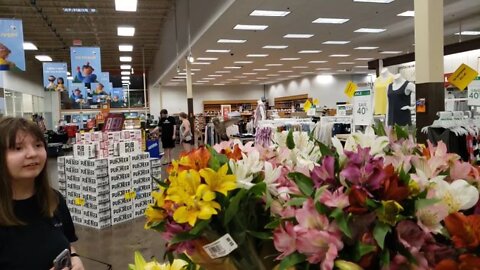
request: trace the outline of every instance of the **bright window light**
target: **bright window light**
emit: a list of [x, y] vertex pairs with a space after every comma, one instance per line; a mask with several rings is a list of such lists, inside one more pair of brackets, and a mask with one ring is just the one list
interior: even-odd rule
[[332, 45], [342, 45], [350, 43], [350, 41], [326, 41], [321, 44]]
[[356, 30], [353, 32], [362, 33], [380, 33], [386, 31], [386, 29], [367, 28], [361, 28]]
[[52, 61], [52, 58], [50, 56], [46, 55], [36, 55], [35, 58], [40, 61], [43, 62], [48, 62]]
[[212, 57], [201, 57], [197, 58], [197, 60], [202, 61], [213, 61], [218, 60], [218, 58]]
[[119, 58], [121, 63], [122, 62], [130, 62], [132, 61], [132, 57], [128, 56], [121, 56]]
[[342, 24], [348, 21], [349, 21], [349, 19], [335, 18], [319, 18], [315, 20], [311, 23], [329, 24]]
[[121, 75], [130, 75], [131, 74], [130, 71], [121, 71]]
[[314, 54], [322, 52], [321, 50], [302, 50], [297, 53], [306, 54]]
[[473, 36], [480, 35], [480, 31], [461, 31], [463, 32], [458, 33], [460, 32], [455, 33], [455, 35], [461, 35], [459, 34], [466, 36]]
[[314, 36], [313, 34], [287, 34], [283, 37], [286, 38], [297, 38], [299, 39], [303, 38], [305, 39], [310, 38]]
[[117, 35], [120, 36], [134, 36], [135, 32], [135, 28], [134, 27], [126, 26], [119, 26], [117, 29]]
[[130, 76], [122, 76], [121, 79], [124, 80], [130, 80]]
[[326, 63], [329, 61], [321, 60], [311, 60], [313, 61], [309, 61], [309, 63], [319, 64]]
[[69, 76], [68, 75], [67, 80], [72, 80], [73, 82], [73, 76]]
[[267, 45], [262, 47], [265, 49], [285, 49], [289, 47], [286, 45]]
[[115, 10], [118, 11], [124, 11], [133, 12], [137, 11], [137, 0], [115, 0]]
[[300, 60], [300, 58], [286, 57], [287, 58], [282, 58], [279, 60], [284, 61], [293, 61]]
[[240, 69], [243, 67], [235, 66], [227, 66], [223, 68], [227, 69]]
[[124, 45], [119, 45], [119, 51], [124, 52], [129, 52], [133, 51], [133, 47], [132, 45], [122, 44]]
[[330, 57], [348, 57], [351, 55], [345, 54], [334, 54], [330, 55]]
[[289, 11], [282, 11], [264, 10], [254, 10], [251, 14], [250, 12], [250, 16], [257, 16], [276, 17], [282, 17], [286, 16], [291, 12]]
[[244, 40], [230, 39], [220, 39], [216, 42], [219, 43], [244, 43], [248, 40]]
[[238, 64], [250, 64], [254, 62], [252, 61], [236, 61], [233, 63]]
[[268, 54], [247, 54], [247, 57], [261, 58], [262, 57], [268, 57]]
[[415, 15], [415, 12], [411, 10], [407, 11], [406, 11], [399, 14], [397, 16], [412, 17], [416, 16]]
[[264, 30], [268, 28], [268, 25], [250, 25], [238, 24], [233, 28], [236, 30], [252, 30], [250, 31], [260, 30], [258, 31]]
[[264, 66], [283, 66], [283, 64], [272, 63], [271, 64], [267, 64]]
[[230, 51], [231, 50], [223, 49], [207, 49], [206, 52], [211, 53], [229, 53]]
[[38, 50], [37, 46], [30, 42], [24, 42], [23, 45], [23, 49], [26, 50]]
[[131, 69], [131, 65], [121, 65], [120, 68], [122, 70], [127, 70]]
[[375, 59], [373, 58], [357, 58], [354, 60], [361, 61], [369, 61]]
[[380, 47], [368, 46], [359, 46], [361, 47], [357, 47], [353, 49], [360, 50], [372, 50], [377, 49]]
[[399, 54], [403, 52], [401, 51], [384, 51], [379, 53], [383, 54]]
[[373, 3], [380, 3], [387, 4], [392, 2], [395, 0], [353, 0], [353, 2], [358, 2]]

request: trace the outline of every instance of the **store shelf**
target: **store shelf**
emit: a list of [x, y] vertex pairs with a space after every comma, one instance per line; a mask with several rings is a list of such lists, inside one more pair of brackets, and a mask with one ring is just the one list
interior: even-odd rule
[[230, 105], [233, 112], [234, 111], [238, 111], [241, 105], [243, 111], [242, 116], [251, 116], [257, 105], [257, 100], [214, 100], [212, 101], [203, 101], [203, 105], [204, 111], [205, 116], [219, 116], [221, 109], [221, 105]]

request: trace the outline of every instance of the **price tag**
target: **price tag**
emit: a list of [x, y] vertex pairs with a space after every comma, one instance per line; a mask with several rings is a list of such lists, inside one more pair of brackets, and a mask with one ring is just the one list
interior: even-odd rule
[[136, 192], [134, 191], [129, 191], [131, 192], [126, 192], [125, 195], [125, 199], [127, 200], [131, 200], [136, 198]]
[[467, 102], [469, 106], [480, 106], [480, 80], [475, 80], [469, 85], [468, 94], [468, 98]]
[[354, 94], [358, 87], [356, 84], [351, 81], [350, 80], [347, 84], [347, 85], [344, 90], [344, 93], [350, 98], [351, 98], [355, 95]]
[[203, 248], [208, 255], [213, 259], [219, 258], [225, 256], [229, 254], [238, 247], [237, 243], [235, 242], [231, 236], [228, 233], [223, 236], [217, 240], [211, 243], [204, 246], [203, 247]]
[[371, 125], [373, 118], [372, 106], [371, 95], [371, 90], [360, 90], [355, 92], [354, 97], [354, 109], [353, 107], [354, 123], [356, 125]]
[[74, 200], [74, 204], [78, 206], [83, 206], [85, 203], [85, 199], [83, 198], [75, 198]]
[[448, 76], [448, 82], [451, 82], [450, 83], [458, 88], [463, 91], [478, 75], [478, 72], [467, 65], [466, 64], [462, 64], [449, 78]]

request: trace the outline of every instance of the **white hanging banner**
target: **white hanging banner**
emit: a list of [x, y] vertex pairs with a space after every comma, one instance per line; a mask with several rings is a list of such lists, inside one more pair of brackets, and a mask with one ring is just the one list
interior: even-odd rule
[[373, 120], [372, 102], [371, 95], [371, 90], [359, 90], [354, 93], [353, 101], [354, 105], [353, 111], [354, 119], [354, 125], [363, 125], [368, 126], [372, 124]]
[[468, 86], [468, 101], [467, 99], [468, 106], [480, 106], [480, 78], [476, 78], [478, 79], [472, 81]]

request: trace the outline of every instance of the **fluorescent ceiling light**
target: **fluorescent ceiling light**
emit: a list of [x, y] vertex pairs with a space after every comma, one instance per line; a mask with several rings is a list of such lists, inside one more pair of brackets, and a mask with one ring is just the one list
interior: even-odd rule
[[270, 69], [258, 68], [257, 69], [253, 69], [253, 71], [267, 71]]
[[133, 12], [137, 11], [137, 0], [115, 0], [115, 10], [118, 11], [126, 11]]
[[270, 64], [266, 64], [265, 66], [283, 66], [283, 64], [279, 64], [274, 63]]
[[219, 75], [214, 74], [210, 75], [207, 76], [211, 77], [221, 77], [224, 75]]
[[375, 59], [373, 58], [357, 58], [354, 60], [361, 61], [369, 61]]
[[300, 76], [296, 75], [291, 75], [287, 77], [291, 78], [297, 78]]
[[237, 81], [240, 79], [230, 78], [228, 79], [226, 80], [228, 81]]
[[218, 71], [214, 71], [216, 72], [214, 73], [225, 74], [231, 73], [231, 71], [227, 71], [222, 70]]
[[201, 80], [215, 80], [215, 78], [207, 77], [208, 78], [204, 78]]
[[[267, 77], [258, 77], [255, 79], [261, 80], [270, 79]], [[267, 74], [267, 76], [268, 76], [268, 75]]]
[[210, 81], [198, 80], [200, 81], [195, 81], [198, 83], [207, 83]]
[[98, 11], [94, 8], [80, 8], [76, 7], [72, 8], [70, 7], [67, 7], [63, 8], [64, 13], [95, 13]]
[[235, 76], [235, 78], [240, 78], [238, 79], [243, 78], [247, 78], [247, 76]]
[[121, 71], [121, 75], [129, 75], [132, 74], [128, 71]]
[[135, 28], [134, 27], [126, 26], [120, 26], [118, 27], [117, 28], [117, 35], [120, 36], [134, 36], [135, 32]]
[[265, 76], [270, 77], [276, 77], [281, 75], [278, 74], [268, 74]]
[[298, 69], [304, 69], [309, 67], [307, 66], [294, 66], [291, 68]]
[[370, 46], [359, 46], [361, 47], [357, 47], [353, 49], [360, 50], [372, 50], [377, 49], [380, 47]]
[[228, 53], [231, 51], [227, 49], [207, 49], [206, 52], [211, 53]]
[[[202, 69], [199, 69], [191, 68], [190, 71], [199, 71]], [[186, 69], [183, 70], [186, 71]]]
[[392, 2], [395, 0], [353, 0], [353, 2], [358, 2], [373, 3], [380, 3], [387, 4]]
[[269, 55], [267, 54], [247, 54], [247, 57], [258, 57], [256, 58], [262, 57], [266, 57]]
[[238, 64], [250, 64], [254, 62], [252, 61], [236, 61], [233, 63]]
[[480, 31], [461, 31], [463, 32], [458, 33], [460, 32], [455, 33], [455, 35], [473, 36], [480, 35]]
[[352, 62], [340, 62], [337, 64], [346, 65], [352, 65], [356, 63]]
[[322, 71], [331, 70], [331, 68], [317, 68], [316, 70]]
[[218, 58], [212, 57], [201, 57], [197, 58], [197, 60], [202, 61], [213, 61], [218, 60]]
[[247, 73], [242, 73], [245, 75], [257, 75], [258, 73], [249, 72]]
[[244, 43], [248, 40], [244, 40], [230, 39], [220, 39], [216, 42], [219, 43]]
[[250, 16], [259, 16], [276, 17], [282, 17], [286, 16], [291, 12], [289, 11], [282, 11], [264, 10], [254, 10], [251, 14], [250, 12]]
[[260, 80], [252, 79], [248, 81], [252, 82], [258, 82]]
[[353, 32], [362, 33], [380, 33], [386, 31], [386, 29], [367, 28], [361, 28], [356, 30]]
[[316, 72], [302, 72], [300, 73], [306, 75], [310, 74], [314, 74]]
[[332, 45], [341, 45], [350, 43], [350, 41], [326, 41], [321, 44]]
[[71, 74], [68, 70], [67, 72], [67, 76], [70, 76]]
[[217, 86], [222, 86], [226, 84], [223, 83], [217, 83], [213, 85]]
[[124, 80], [130, 80], [130, 76], [122, 76], [121, 79]]
[[126, 84], [127, 85], [131, 83], [128, 81], [122, 81], [122, 84]]
[[227, 69], [240, 69], [243, 67], [237, 66], [227, 66], [223, 68]]
[[330, 57], [348, 57], [351, 55], [345, 54], [334, 54], [330, 55]]
[[383, 51], [379, 53], [383, 54], [399, 54], [403, 52], [401, 51]]
[[279, 60], [284, 61], [291, 61], [300, 60], [300, 58], [286, 57], [287, 58], [282, 58]]
[[121, 64], [120, 69], [124, 70], [128, 70], [131, 69], [131, 65], [122, 65]]
[[329, 24], [342, 24], [348, 21], [349, 21], [349, 19], [337, 18], [319, 18], [313, 21], [312, 22], [312, 23]]
[[[179, 72], [178, 75], [187, 75], [186, 72]], [[191, 75], [195, 75], [195, 73], [191, 73]]]
[[288, 70], [282, 70], [277, 72], [281, 73], [291, 73], [294, 71]]
[[305, 38], [310, 38], [314, 36], [313, 34], [287, 34], [283, 36], [285, 37], [284, 38], [303, 38], [307, 39]]
[[407, 11], [406, 11], [399, 14], [397, 14], [397, 16], [412, 17], [416, 16], [415, 15], [415, 12], [411, 10]]
[[23, 45], [23, 49], [26, 50], [38, 50], [38, 48], [33, 43], [29, 42], [24, 42]]
[[119, 58], [121, 62], [130, 62], [132, 61], [132, 57], [128, 56], [120, 56]]
[[238, 24], [233, 28], [236, 30], [254, 30], [252, 31], [259, 30], [264, 30], [269, 27], [267, 26], [269, 25], [250, 25]]
[[124, 52], [129, 52], [133, 51], [133, 46], [131, 45], [124, 44], [122, 45], [117, 46], [119, 47], [119, 51]]
[[297, 53], [306, 54], [313, 54], [323, 52], [320, 50], [302, 50]]
[[191, 64], [196, 65], [209, 65], [212, 63], [208, 62], [200, 62], [196, 61]]
[[73, 76], [69, 76], [68, 75], [67, 80], [73, 80]]
[[52, 58], [50, 56], [46, 55], [36, 55], [35, 58], [40, 61], [43, 62], [47, 62], [52, 61]]
[[319, 64], [326, 63], [329, 61], [319, 60], [311, 60], [313, 61], [309, 61], [309, 63]]
[[368, 66], [355, 66], [355, 68], [368, 68]]
[[262, 47], [265, 49], [285, 49], [289, 47], [286, 45], [267, 45]]

